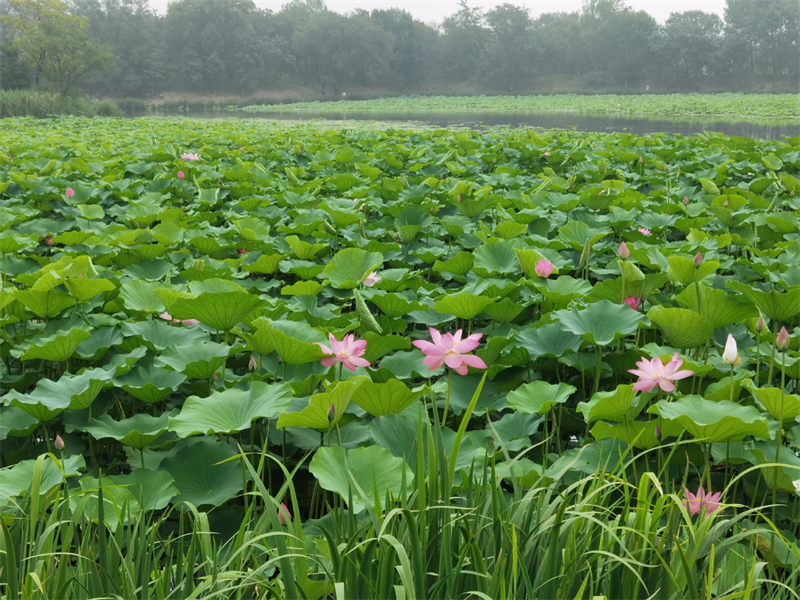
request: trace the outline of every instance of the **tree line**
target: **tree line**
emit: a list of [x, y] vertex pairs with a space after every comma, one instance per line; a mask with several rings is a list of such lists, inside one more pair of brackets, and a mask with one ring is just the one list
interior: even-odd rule
[[321, 96], [338, 97], [347, 92], [408, 93], [422, 92], [493, 93], [587, 90], [708, 90], [720, 85], [795, 90], [800, 74], [800, 13], [797, 0], [726, 0], [724, 18], [699, 11], [672, 13], [662, 26], [645, 12], [633, 10], [619, 0], [587, 0], [581, 11], [543, 14], [535, 19], [523, 8], [507, 3], [483, 12], [465, 2], [438, 27], [425, 24], [401, 9], [355, 11], [344, 16], [326, 9], [323, 0], [291, 0], [278, 12], [258, 9], [252, 0], [174, 0], [162, 16], [152, 11], [145, 0], [0, 0], [0, 88], [50, 87], [66, 96], [82, 89], [98, 95], [121, 97], [152, 97], [164, 92], [248, 94], [258, 91], [306, 88]]

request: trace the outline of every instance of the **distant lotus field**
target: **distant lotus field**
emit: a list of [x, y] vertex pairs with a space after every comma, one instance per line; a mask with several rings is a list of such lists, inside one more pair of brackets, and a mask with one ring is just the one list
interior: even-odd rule
[[800, 598], [800, 138], [765, 141], [708, 133], [697, 136], [602, 134], [525, 129], [454, 129], [244, 120], [104, 119], [5, 119], [0, 135], [0, 591], [8, 598]]

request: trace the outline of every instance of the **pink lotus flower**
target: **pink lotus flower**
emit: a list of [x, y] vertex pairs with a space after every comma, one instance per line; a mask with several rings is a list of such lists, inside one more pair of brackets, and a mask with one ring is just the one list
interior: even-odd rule
[[355, 340], [354, 334], [346, 334], [342, 341], [337, 341], [332, 334], [329, 333], [330, 347], [319, 342], [315, 342], [327, 356], [324, 357], [321, 362], [323, 366], [332, 366], [340, 362], [346, 368], [351, 371], [355, 371], [357, 367], [365, 367], [371, 364], [360, 356], [364, 354], [367, 343], [367, 340]]
[[281, 525], [285, 525], [289, 522], [291, 522], [292, 518], [291, 513], [286, 505], [282, 502], [277, 512], [277, 516], [279, 521]]
[[790, 337], [787, 330], [786, 330], [785, 326], [782, 326], [776, 339], [776, 345], [777, 349], [784, 351], [789, 348], [790, 341]]
[[75, 191], [72, 187], [68, 187], [67, 189], [66, 187], [65, 193], [66, 197], [71, 198], [75, 196]]
[[482, 335], [481, 333], [473, 334], [462, 340], [462, 329], [457, 330], [454, 335], [449, 333], [442, 334], [431, 326], [429, 330], [433, 343], [423, 340], [416, 340], [411, 343], [418, 348], [426, 355], [423, 361], [431, 370], [435, 370], [445, 364], [461, 375], [466, 375], [468, 371], [468, 366], [483, 369], [487, 368], [485, 362], [478, 356], [466, 354], [476, 348]]
[[243, 255], [247, 253], [247, 250], [244, 248], [240, 248], [237, 250], [238, 254]]
[[200, 160], [200, 158], [199, 154], [195, 153], [187, 153], [189, 152], [181, 154], [181, 160], [192, 161]]
[[165, 320], [170, 321], [174, 324], [183, 324], [189, 326], [199, 324], [199, 321], [195, 319], [190, 319], [182, 320], [174, 318], [167, 312], [164, 312], [159, 315], [160, 318]]
[[688, 205], [689, 201], [688, 197], [686, 196], [685, 195], [682, 201], [684, 205]]
[[642, 235], [647, 236], [651, 236], [652, 234], [651, 230], [648, 229], [643, 227], [639, 227], [638, 230]]
[[541, 259], [536, 263], [535, 268], [535, 272], [538, 276], [546, 278], [550, 276], [554, 269], [554, 265], [549, 260], [545, 259]]
[[703, 256], [699, 251], [695, 256], [693, 260], [694, 266], [697, 268], [702, 264], [703, 260]]
[[177, 178], [181, 180], [185, 179], [185, 175], [183, 171], [179, 170], [177, 173]]
[[678, 359], [678, 353], [675, 353], [670, 362], [665, 365], [660, 358], [656, 357], [649, 361], [643, 357], [636, 363], [637, 369], [627, 371], [638, 376], [639, 380], [633, 386], [633, 391], [649, 391], [657, 386], [665, 392], [672, 392], [675, 386], [673, 382], [694, 375], [693, 371], [689, 370], [678, 370], [684, 360]]
[[620, 245], [618, 249], [618, 254], [622, 259], [626, 259], [630, 256], [630, 252], [628, 247], [626, 243], [623, 241]]
[[47, 235], [44, 239], [44, 241], [45, 245], [49, 246], [53, 246], [55, 243], [52, 235]]
[[718, 510], [722, 513], [723, 509], [718, 502], [721, 496], [721, 492], [711, 493], [711, 491], [706, 493], [701, 485], [695, 495], [685, 488], [685, 493], [686, 499], [683, 501], [683, 505], [688, 508], [691, 515], [699, 514], [702, 510], [703, 517]]
[[544, 154], [545, 157], [547, 157], [551, 156], [551, 153], [549, 151], [545, 151]]
[[383, 279], [376, 273], [378, 272], [373, 271], [368, 274], [364, 281], [364, 285], [371, 287], [371, 286]]
[[627, 305], [634, 310], [638, 311], [642, 301], [642, 298], [631, 296], [624, 298], [623, 303]]

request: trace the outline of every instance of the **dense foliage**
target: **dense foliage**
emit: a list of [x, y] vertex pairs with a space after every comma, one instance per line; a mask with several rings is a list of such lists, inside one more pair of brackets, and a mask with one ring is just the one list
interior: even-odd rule
[[[99, 79], [106, 64], [100, 50], [110, 47], [115, 55], [113, 70], [86, 89], [102, 95], [152, 97], [162, 92], [245, 95], [257, 91], [299, 90], [310, 97], [407, 92], [493, 92], [502, 93], [615, 90], [796, 91], [800, 75], [797, 43], [800, 34], [795, 0], [726, 0], [725, 18], [698, 11], [673, 13], [662, 26], [646, 13], [629, 9], [619, 0], [592, 0], [580, 12], [544, 14], [533, 19], [525, 9], [506, 3], [485, 12], [465, 4], [438, 27], [419, 22], [403, 9], [356, 11], [344, 16], [327, 10], [322, 0], [292, 0], [276, 13], [258, 9], [251, 0], [175, 0], [164, 15], [153, 14], [143, 0], [0, 0], [0, 14], [7, 15], [1, 41], [4, 88], [60, 83], [39, 57], [53, 59], [58, 55], [31, 53], [31, 47], [62, 44], [73, 62], [89, 67]], [[52, 14], [60, 9], [62, 17], [42, 35], [42, 22], [29, 16], [38, 12]], [[87, 31], [69, 22], [83, 23], [77, 16], [89, 20]]]
[[0, 563], [8, 597], [420, 597], [796, 597], [800, 584], [800, 395], [800, 246], [798, 240], [800, 138], [769, 142], [711, 134], [691, 138], [501, 129], [487, 131], [282, 125], [261, 121], [18, 119], [4, 122], [0, 139], [0, 386]]

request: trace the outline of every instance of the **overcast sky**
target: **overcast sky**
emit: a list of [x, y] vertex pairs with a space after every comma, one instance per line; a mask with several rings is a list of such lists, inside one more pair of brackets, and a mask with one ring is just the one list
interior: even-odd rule
[[[446, 17], [454, 13], [458, 8], [458, 0], [324, 0], [328, 9], [345, 14], [357, 8], [368, 10], [387, 8], [401, 8], [409, 12], [416, 18], [428, 24], [439, 24]], [[722, 19], [726, 0], [626, 0], [626, 4], [636, 10], [644, 10], [655, 18], [659, 23], [663, 23], [672, 12], [682, 12], [693, 10], [717, 13]], [[533, 17], [550, 12], [572, 12], [580, 10], [585, 0], [508, 0], [511, 4], [529, 9]], [[278, 11], [287, 0], [253, 0], [258, 7]], [[467, 0], [470, 6], [488, 9], [504, 2], [495, 0]], [[149, 0], [152, 7], [160, 13], [164, 13], [169, 0]]]

